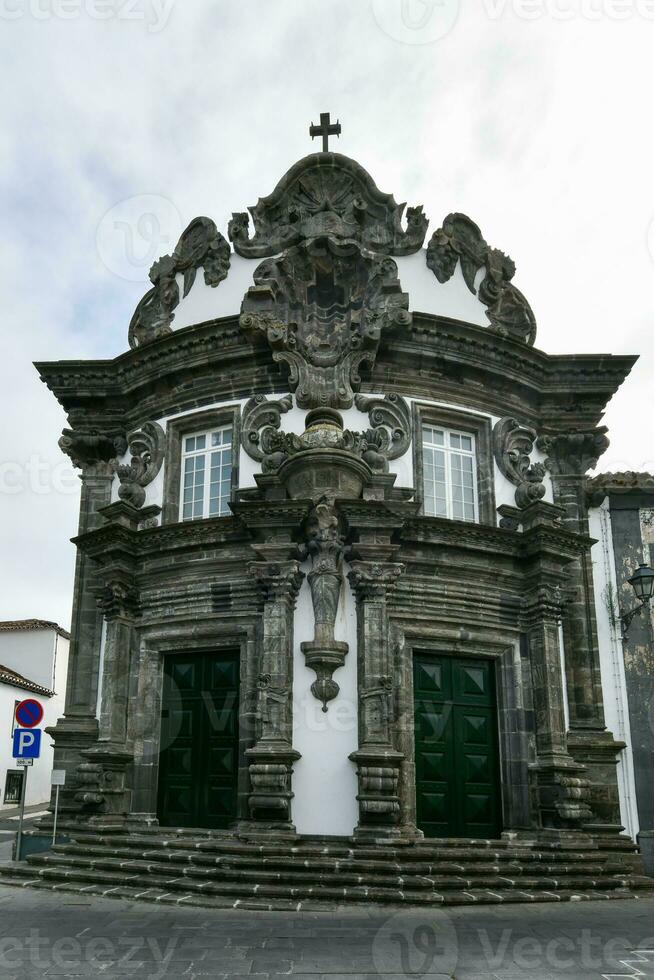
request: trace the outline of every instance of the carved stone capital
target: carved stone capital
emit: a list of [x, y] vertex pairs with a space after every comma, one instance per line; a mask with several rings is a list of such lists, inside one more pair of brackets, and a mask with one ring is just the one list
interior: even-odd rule
[[609, 446], [606, 427], [600, 427], [596, 429], [572, 431], [540, 436], [537, 440], [537, 447], [547, 455], [545, 464], [552, 474], [560, 477], [569, 476], [583, 477], [587, 470], [595, 468], [600, 457]]
[[564, 604], [570, 599], [568, 595], [559, 585], [542, 584], [525, 594], [522, 601], [521, 621], [524, 629], [543, 624], [551, 624], [558, 625], [561, 621]]
[[286, 601], [294, 605], [305, 574], [300, 571], [299, 561], [293, 560], [288, 561], [273, 561], [253, 562], [248, 565], [248, 573], [254, 578], [261, 590], [267, 602]]
[[83, 470], [83, 476], [92, 475], [111, 476], [115, 471], [118, 458], [125, 454], [127, 447], [127, 441], [123, 432], [102, 433], [94, 432], [82, 432], [65, 428], [58, 442], [60, 449], [71, 459], [72, 465]]
[[114, 580], [105, 584], [98, 598], [98, 606], [106, 620], [123, 619], [133, 619], [139, 615], [139, 595], [136, 586], [131, 582], [124, 580]]
[[121, 500], [125, 501], [137, 508], [143, 507], [146, 496], [144, 488], [154, 479], [161, 469], [165, 454], [165, 434], [161, 426], [155, 422], [147, 422], [141, 429], [128, 436], [128, 449], [131, 454], [131, 463], [118, 466], [116, 470], [120, 483], [118, 494]]
[[351, 562], [348, 578], [358, 602], [385, 600], [394, 588], [398, 580], [405, 570], [405, 566], [400, 563], [365, 561], [356, 560]]
[[[460, 261], [464, 279], [470, 291], [477, 296], [484, 305], [492, 328], [500, 335], [509, 336], [533, 345], [536, 335], [536, 320], [529, 304], [524, 296], [511, 282], [516, 270], [513, 260], [497, 249], [491, 248], [484, 239], [478, 226], [466, 215], [455, 213], [446, 217], [442, 227], [434, 233], [427, 247], [427, 264], [442, 284], [449, 281]], [[478, 273], [484, 268], [485, 274], [478, 288], [475, 285]]]

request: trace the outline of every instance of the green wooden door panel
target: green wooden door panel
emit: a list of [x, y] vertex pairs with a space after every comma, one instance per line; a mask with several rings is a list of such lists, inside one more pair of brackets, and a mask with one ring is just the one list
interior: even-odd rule
[[236, 817], [238, 762], [238, 653], [228, 652], [217, 655], [171, 655], [165, 658], [162, 706], [161, 744], [159, 770], [158, 814], [160, 825], [211, 828], [227, 827]]
[[447, 657], [416, 656], [414, 663], [415, 735], [416, 743], [416, 797], [418, 826], [429, 837], [496, 837], [500, 830], [499, 820], [500, 802], [493, 662], [480, 660], [464, 660]]

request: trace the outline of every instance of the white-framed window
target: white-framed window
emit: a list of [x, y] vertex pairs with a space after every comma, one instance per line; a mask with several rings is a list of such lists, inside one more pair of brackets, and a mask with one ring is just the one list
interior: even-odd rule
[[180, 520], [188, 520], [227, 515], [231, 514], [228, 504], [230, 499], [232, 486], [232, 426], [225, 426], [202, 432], [182, 436], [181, 473]]
[[428, 515], [473, 522], [478, 521], [476, 442], [474, 434], [426, 423], [422, 428], [424, 513]]

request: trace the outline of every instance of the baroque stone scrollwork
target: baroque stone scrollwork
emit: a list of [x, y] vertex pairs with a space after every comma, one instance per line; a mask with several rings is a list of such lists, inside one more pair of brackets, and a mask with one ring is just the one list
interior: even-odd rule
[[243, 330], [252, 335], [263, 334], [272, 348], [274, 359], [289, 366], [291, 387], [301, 408], [324, 407], [347, 408], [353, 404], [353, 387], [360, 383], [359, 368], [364, 363], [373, 366], [383, 329], [391, 327], [406, 327], [411, 321], [407, 295], [402, 292], [396, 263], [390, 258], [362, 248], [353, 240], [338, 241], [335, 237], [321, 237], [298, 245], [260, 264], [254, 274], [255, 285], [248, 290], [242, 303], [240, 323]]
[[269, 196], [260, 199], [256, 206], [249, 209], [254, 222], [255, 235], [249, 238], [249, 216], [247, 212], [235, 213], [229, 223], [228, 234], [238, 254], [248, 258], [261, 258], [277, 254], [306, 240], [326, 235], [353, 240], [365, 248], [385, 254], [404, 255], [418, 251], [423, 244], [429, 222], [420, 206], [408, 208], [406, 231], [401, 224], [405, 205], [396, 203], [393, 196], [379, 191], [370, 175], [355, 161], [339, 154], [323, 153], [308, 156], [289, 170]]
[[306, 537], [305, 554], [312, 559], [312, 570], [308, 576], [314, 612], [314, 640], [301, 643], [307, 666], [315, 671], [317, 678], [311, 686], [312, 693], [323, 705], [323, 712], [327, 711], [327, 703], [338, 695], [339, 686], [333, 679], [333, 672], [343, 665], [349, 648], [347, 643], [334, 640], [336, 618], [343, 581], [342, 568], [345, 544], [342, 524], [331, 501], [322, 499], [313, 510], [307, 522], [305, 530]]
[[94, 432], [86, 433], [68, 429], [64, 429], [58, 443], [61, 450], [68, 456], [75, 467], [83, 470], [89, 467], [100, 467], [106, 469], [109, 473], [117, 464], [117, 458], [123, 456], [127, 450], [127, 441], [123, 432], [106, 434]]
[[[206, 285], [215, 287], [226, 278], [229, 270], [231, 250], [229, 244], [210, 218], [199, 217], [194, 219], [184, 231], [172, 255], [165, 255], [154, 263], [148, 275], [154, 287], [139, 302], [129, 327], [129, 342], [131, 347], [136, 347], [171, 332], [171, 324], [174, 318], [174, 311], [182, 298], [187, 296], [195, 282], [197, 271], [202, 266]], [[183, 276], [183, 292], [181, 298], [177, 278], [178, 274]]]
[[[427, 264], [441, 283], [447, 282], [452, 276], [459, 260], [466, 285], [471, 292], [476, 295], [485, 306], [492, 328], [499, 334], [521, 340], [528, 344], [533, 344], [536, 337], [536, 323], [534, 314], [526, 298], [511, 282], [516, 270], [513, 260], [498, 249], [491, 248], [484, 239], [478, 226], [469, 217], [455, 212], [446, 218], [442, 227], [434, 233], [427, 247]], [[475, 285], [478, 272], [485, 269], [485, 275], [477, 289]]]
[[542, 463], [531, 463], [530, 456], [538, 435], [535, 430], [518, 422], [515, 418], [505, 417], [496, 424], [493, 431], [493, 446], [495, 459], [502, 474], [516, 486], [515, 496], [516, 506], [522, 509], [543, 498], [546, 490], [542, 482], [546, 472], [545, 467]]
[[157, 422], [147, 422], [141, 429], [128, 436], [128, 449], [131, 454], [130, 464], [119, 465], [116, 470], [120, 483], [118, 494], [120, 499], [137, 508], [142, 508], [146, 497], [145, 486], [149, 485], [159, 472], [163, 463], [165, 453], [164, 449], [165, 433]]
[[606, 427], [600, 427], [595, 429], [566, 432], [540, 436], [537, 441], [537, 447], [546, 454], [545, 466], [554, 474], [582, 476], [589, 469], [594, 469], [600, 457], [609, 446]]
[[262, 394], [249, 399], [244, 408], [242, 418], [242, 443], [245, 450], [251, 458], [262, 463], [262, 472], [274, 472], [288, 455], [283, 448], [284, 442], [283, 434], [279, 432], [281, 424], [281, 415], [292, 409], [292, 397], [288, 396], [279, 400], [269, 401]]
[[398, 458], [408, 451], [411, 443], [411, 413], [407, 402], [399, 395], [389, 394], [384, 397], [373, 397], [356, 394], [355, 405], [359, 411], [367, 413], [372, 427], [363, 435], [367, 444], [362, 457], [373, 469], [388, 472], [389, 460]]

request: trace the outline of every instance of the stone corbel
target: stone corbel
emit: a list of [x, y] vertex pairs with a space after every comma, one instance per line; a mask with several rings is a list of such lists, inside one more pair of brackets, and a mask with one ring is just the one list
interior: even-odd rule
[[540, 436], [535, 444], [546, 456], [545, 465], [552, 474], [558, 477], [570, 476], [581, 477], [590, 469], [594, 469], [600, 457], [609, 446], [606, 426], [588, 430], [578, 430]]
[[165, 433], [157, 422], [147, 422], [141, 429], [131, 434], [128, 439], [128, 449], [131, 454], [130, 464], [119, 465], [116, 470], [120, 483], [118, 494], [120, 499], [137, 508], [142, 508], [146, 498], [145, 487], [152, 482], [159, 472], [163, 463], [165, 453], [164, 449]]
[[[515, 500], [517, 508], [523, 509], [540, 500], [544, 497], [546, 490], [542, 481], [546, 472], [543, 464], [539, 463], [532, 464], [530, 458], [537, 436], [535, 430], [518, 422], [515, 418], [505, 417], [496, 424], [493, 431], [493, 446], [494, 456], [501, 473], [516, 487]], [[501, 526], [512, 526], [503, 516]]]

